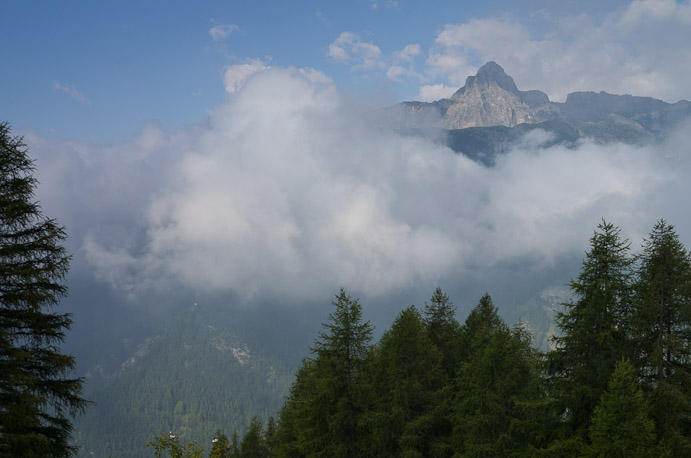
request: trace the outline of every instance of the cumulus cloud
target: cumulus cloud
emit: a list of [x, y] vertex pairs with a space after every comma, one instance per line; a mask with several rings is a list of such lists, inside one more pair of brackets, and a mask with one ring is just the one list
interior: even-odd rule
[[385, 56], [379, 47], [371, 43], [362, 41], [359, 36], [350, 32], [342, 32], [336, 40], [329, 45], [327, 53], [328, 57], [343, 64], [350, 66], [351, 70], [384, 72], [388, 79], [394, 81], [400, 81], [405, 78], [411, 78], [419, 80], [423, 79], [422, 75], [415, 70], [415, 59], [423, 54], [419, 44], [408, 44], [402, 50], [393, 52], [390, 56]]
[[506, 262], [530, 260], [523, 265], [548, 265], [564, 255], [581, 254], [598, 221], [604, 217], [622, 226], [628, 234], [644, 234], [658, 217], [666, 217], [688, 237], [691, 223], [684, 200], [691, 190], [686, 178], [691, 171], [687, 148], [691, 129], [683, 129], [665, 145], [656, 148], [584, 143], [574, 150], [563, 147], [537, 148], [549, 138], [541, 131], [533, 132], [489, 169], [429, 140], [377, 130], [346, 109], [348, 105], [330, 79], [318, 71], [263, 67], [237, 89], [234, 97], [212, 111], [207, 123], [168, 133], [152, 124], [126, 142], [109, 147], [77, 142], [58, 143], [31, 134], [25, 138], [38, 157], [39, 196], [47, 213], [58, 217], [68, 228], [80, 267], [131, 296], [177, 284], [197, 291], [234, 292], [246, 297], [281, 298], [287, 301], [326, 297], [342, 285], [357, 295], [380, 296], [411, 288], [432, 288], [442, 280], [457, 278]]
[[500, 63], [522, 89], [542, 89], [553, 99], [563, 101], [567, 93], [582, 90], [604, 90], [608, 92], [652, 96], [671, 101], [691, 98], [686, 83], [691, 77], [691, 48], [684, 45], [691, 40], [691, 3], [672, 0], [636, 0], [621, 10], [615, 11], [600, 22], [585, 15], [543, 19], [547, 33], [537, 34], [518, 21], [508, 18], [492, 18], [474, 19], [462, 24], [448, 24], [441, 30], [430, 50], [427, 61], [429, 77], [442, 77], [449, 83], [460, 86], [468, 75], [474, 74], [478, 66], [490, 60]]
[[369, 70], [381, 68], [385, 65], [383, 60], [382, 53], [379, 47], [369, 42], [362, 41], [358, 35], [350, 32], [343, 32], [328, 47], [327, 56], [337, 61], [351, 65], [355, 69]]
[[66, 94], [71, 98], [83, 104], [88, 105], [92, 102], [87, 98], [74, 87], [72, 85], [64, 83], [54, 82], [53, 89], [56, 91], [62, 92]]
[[250, 59], [249, 61], [241, 64], [230, 65], [225, 68], [223, 80], [226, 92], [232, 94], [237, 92], [248, 78], [257, 72], [267, 69], [268, 65], [263, 61], [259, 59]]
[[430, 102], [439, 100], [445, 98], [450, 98], [459, 88], [443, 85], [445, 84], [435, 84], [433, 85], [424, 85], [420, 87], [420, 90], [418, 95], [417, 100], [421, 101]]
[[212, 39], [212, 40], [216, 41], [221, 40], [229, 36], [233, 32], [238, 30], [238, 26], [234, 24], [220, 24], [222, 25], [217, 25], [211, 28], [208, 32]]

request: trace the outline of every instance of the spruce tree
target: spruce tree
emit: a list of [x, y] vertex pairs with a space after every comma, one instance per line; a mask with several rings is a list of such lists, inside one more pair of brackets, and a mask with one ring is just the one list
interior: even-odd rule
[[491, 297], [488, 293], [484, 293], [477, 306], [471, 311], [460, 330], [459, 344], [456, 358], [460, 365], [469, 361], [478, 348], [484, 348], [493, 333], [505, 325], [504, 321], [500, 317]]
[[82, 411], [87, 403], [81, 396], [83, 379], [70, 377], [75, 365], [73, 357], [61, 353], [59, 346], [71, 324], [71, 316], [50, 311], [66, 293], [66, 287], [62, 283], [68, 270], [70, 258], [62, 245], [66, 238], [65, 229], [54, 220], [44, 216], [39, 205], [33, 198], [37, 182], [33, 175], [35, 167], [21, 138], [11, 136], [9, 126], [4, 122], [0, 127], [0, 455], [17, 458], [26, 457], [63, 457], [72, 455], [77, 450], [69, 443], [72, 426], [69, 417]]
[[360, 420], [365, 408], [365, 367], [369, 357], [372, 328], [369, 322], [363, 321], [361, 304], [341, 290], [332, 303], [334, 308], [318, 337], [312, 350], [312, 357], [305, 360], [292, 387], [288, 401], [281, 412], [277, 436], [277, 448], [279, 456], [360, 457], [363, 437]]
[[644, 243], [637, 274], [636, 291], [635, 338], [641, 359], [640, 364], [640, 373], [645, 382], [645, 387], [650, 396], [652, 412], [657, 426], [658, 438], [671, 446], [676, 456], [691, 455], [691, 419], [688, 414], [691, 410], [691, 259], [672, 226], [663, 220], [659, 220]]
[[467, 340], [472, 343], [465, 360], [461, 363], [456, 381], [456, 394], [454, 402], [454, 428], [452, 442], [457, 456], [527, 456], [530, 451], [542, 445], [535, 438], [536, 423], [544, 418], [536, 419], [528, 405], [539, 400], [542, 395], [542, 389], [538, 373], [538, 355], [531, 346], [531, 335], [520, 326], [512, 330], [499, 317], [490, 297], [486, 294], [467, 319], [463, 331]]
[[628, 360], [622, 360], [611, 376], [607, 391], [603, 394], [600, 404], [595, 408], [590, 431], [591, 445], [587, 448], [586, 456], [594, 458], [620, 458], [637, 457], [641, 458], [661, 456], [655, 448], [655, 425], [649, 414], [649, 408], [642, 391], [636, 382], [634, 367]]
[[230, 443], [226, 435], [221, 432], [222, 431], [218, 429], [212, 442], [212, 446], [209, 454], [209, 458], [232, 458]]
[[566, 421], [565, 435], [579, 443], [587, 440], [588, 424], [594, 409], [608, 385], [608, 381], [618, 362], [632, 350], [627, 335], [631, 311], [632, 259], [629, 255], [629, 241], [621, 239], [620, 229], [604, 220], [590, 240], [590, 246], [577, 279], [571, 281], [570, 285], [576, 302], [565, 303], [565, 312], [557, 314], [557, 325], [561, 333], [553, 338], [555, 349], [549, 353], [549, 369], [552, 379], [557, 405]]
[[241, 458], [269, 458], [269, 450], [264, 437], [262, 425], [259, 417], [255, 416], [251, 420], [250, 424], [240, 444], [240, 454]]
[[440, 419], [435, 416], [440, 399], [438, 398], [443, 382], [441, 367], [441, 354], [429, 337], [419, 312], [415, 307], [411, 306], [400, 313], [388, 331], [383, 336], [374, 356], [374, 378], [373, 382], [374, 402], [374, 411], [371, 415], [371, 428], [370, 441], [372, 448], [370, 456], [432, 456], [433, 441]]
[[440, 351], [442, 359], [442, 367], [444, 371], [451, 380], [454, 376], [457, 369], [456, 364], [456, 350], [460, 328], [459, 324], [455, 317], [456, 309], [449, 297], [438, 287], [434, 292], [429, 302], [425, 302], [424, 313], [424, 322], [427, 328], [428, 335], [434, 344]]

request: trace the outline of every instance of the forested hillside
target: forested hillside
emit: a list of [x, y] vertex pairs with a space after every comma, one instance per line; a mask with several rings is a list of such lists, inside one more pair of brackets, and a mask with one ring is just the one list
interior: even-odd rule
[[[377, 344], [372, 343], [370, 323], [363, 319], [361, 303], [342, 290], [334, 301], [331, 315], [316, 339], [311, 354], [302, 363], [275, 425], [273, 418], [264, 429], [256, 418], [245, 436], [230, 439], [218, 432], [210, 457], [412, 456], [637, 456], [691, 456], [691, 298], [691, 258], [670, 224], [660, 220], [645, 241], [640, 255], [632, 256], [629, 241], [621, 239], [619, 228], [603, 221], [593, 236], [579, 275], [570, 283], [573, 298], [556, 317], [558, 334], [553, 340], [554, 349], [542, 354], [531, 345], [531, 336], [523, 322], [510, 327], [501, 319], [490, 296], [484, 295], [462, 324], [457, 321], [452, 300], [438, 288], [424, 306], [403, 309]], [[175, 434], [159, 437], [159, 454], [180, 449]]]
[[[238, 322], [228, 319], [231, 314], [220, 306], [194, 304], [177, 311], [156, 334], [146, 339], [134, 354], [114, 373], [101, 377], [88, 394], [97, 403], [76, 420], [77, 431], [76, 442], [80, 447], [79, 456], [139, 457], [148, 454], [144, 446], [154, 435], [172, 430], [185, 439], [210, 443], [212, 433], [219, 427], [242, 431], [246, 428], [243, 419], [256, 415], [267, 418], [280, 408], [281, 399], [292, 381], [289, 359], [285, 354], [278, 355], [266, 348], [281, 340], [262, 343], [260, 338], [252, 339]], [[263, 337], [270, 330], [256, 334]], [[245, 325], [250, 321], [244, 316]]]

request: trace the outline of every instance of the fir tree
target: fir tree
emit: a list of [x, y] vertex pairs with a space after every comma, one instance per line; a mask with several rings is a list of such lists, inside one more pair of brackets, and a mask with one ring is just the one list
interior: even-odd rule
[[620, 230], [611, 224], [603, 221], [590, 241], [590, 250], [586, 255], [581, 271], [576, 280], [572, 280], [570, 286], [576, 298], [575, 302], [564, 304], [566, 311], [557, 315], [557, 324], [561, 334], [553, 338], [556, 349], [549, 353], [549, 368], [552, 378], [558, 408], [564, 414], [568, 428], [564, 433], [578, 442], [587, 437], [588, 424], [593, 411], [607, 387], [609, 379], [618, 361], [630, 352], [630, 343], [627, 339], [627, 329], [629, 325], [631, 309], [632, 259], [629, 255], [629, 242], [620, 238]]
[[231, 449], [229, 441], [226, 435], [221, 432], [222, 431], [218, 429], [212, 442], [212, 447], [210, 451], [209, 458], [231, 458]]
[[454, 419], [453, 444], [458, 456], [522, 456], [540, 445], [535, 439], [534, 431], [539, 420], [531, 412], [527, 405], [540, 399], [542, 394], [538, 371], [538, 356], [530, 345], [531, 335], [519, 326], [512, 330], [508, 328], [497, 314], [490, 297], [485, 295], [466, 321], [464, 328], [467, 340], [475, 340], [465, 361], [461, 364], [456, 381], [457, 390], [454, 405]]
[[607, 391], [603, 394], [600, 404], [595, 408], [590, 433], [591, 444], [586, 453], [586, 457], [599, 458], [657, 457], [662, 455], [655, 448], [655, 425], [649, 414], [649, 410], [642, 391], [636, 382], [634, 367], [628, 360], [623, 360], [613, 372]]
[[460, 331], [459, 343], [457, 359], [460, 365], [469, 361], [478, 348], [484, 348], [493, 333], [505, 324], [498, 314], [497, 308], [494, 304], [490, 295], [485, 293], [477, 305], [471, 312], [466, 319]]
[[425, 302], [424, 313], [424, 322], [427, 328], [428, 335], [434, 344], [439, 350], [442, 358], [442, 367], [444, 371], [451, 380], [454, 376], [457, 369], [456, 358], [456, 349], [460, 328], [459, 322], [455, 319], [456, 309], [449, 297], [438, 287], [434, 292], [429, 302]]
[[81, 397], [82, 379], [69, 377], [75, 363], [72, 357], [61, 353], [59, 347], [71, 322], [71, 315], [49, 312], [67, 292], [62, 282], [68, 270], [69, 258], [62, 244], [66, 238], [65, 229], [55, 221], [44, 216], [38, 203], [34, 201], [34, 192], [37, 182], [33, 177], [34, 165], [21, 138], [11, 137], [8, 124], [2, 123], [0, 130], [0, 454], [17, 458], [26, 457], [62, 457], [72, 455], [76, 450], [69, 443], [72, 426], [69, 417], [82, 411], [88, 403]]
[[289, 399], [281, 413], [278, 431], [278, 448], [280, 456], [360, 457], [363, 437], [359, 421], [365, 408], [365, 365], [369, 356], [372, 328], [369, 322], [363, 322], [362, 309], [358, 301], [353, 299], [342, 289], [333, 303], [334, 309], [331, 313], [312, 349], [312, 358], [306, 359], [291, 390]]
[[656, 422], [659, 439], [671, 446], [677, 456], [691, 455], [691, 419], [688, 414], [691, 410], [691, 260], [689, 254], [680, 241], [672, 226], [662, 219], [655, 226], [644, 244], [639, 266], [636, 287], [635, 337], [642, 360], [639, 364], [646, 388], [650, 395], [653, 416]]
[[261, 420], [255, 415], [251, 420], [249, 427], [243, 437], [240, 447], [240, 454], [241, 458], [269, 458], [269, 451], [263, 434]]
[[443, 382], [441, 368], [441, 354], [428, 336], [420, 314], [414, 306], [402, 311], [394, 322], [390, 330], [385, 333], [376, 351], [374, 383], [375, 409], [372, 415], [372, 424], [371, 439], [373, 456], [430, 456], [433, 436], [439, 421], [435, 416], [436, 407], [439, 402], [438, 394]]

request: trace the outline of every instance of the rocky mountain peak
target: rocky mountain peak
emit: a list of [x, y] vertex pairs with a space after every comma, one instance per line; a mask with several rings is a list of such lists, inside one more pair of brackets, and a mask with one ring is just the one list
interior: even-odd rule
[[475, 76], [468, 76], [464, 87], [458, 90], [453, 97], [458, 98], [467, 91], [478, 89], [482, 90], [487, 88], [493, 84], [504, 90], [513, 93], [519, 93], [518, 89], [512, 77], [506, 74], [503, 68], [494, 61], [490, 61], [479, 68]]
[[440, 122], [441, 126], [448, 129], [455, 129], [471, 127], [480, 127], [500, 125], [510, 127], [523, 123], [539, 123], [554, 118], [556, 109], [549, 101], [547, 95], [539, 91], [519, 91], [513, 79], [495, 62], [491, 61], [480, 67], [476, 75], [467, 77], [465, 86], [457, 91], [449, 101], [450, 103]]

